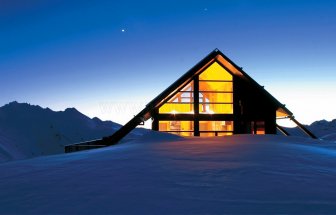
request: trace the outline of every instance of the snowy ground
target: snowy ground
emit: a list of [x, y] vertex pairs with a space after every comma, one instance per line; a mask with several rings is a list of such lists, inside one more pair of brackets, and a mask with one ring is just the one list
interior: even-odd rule
[[267, 135], [265, 136], [252, 136], [246, 135], [218, 138], [199, 138], [183, 139], [176, 137], [162, 137], [159, 135], [107, 148], [76, 153], [41, 157], [28, 160], [16, 161], [0, 164], [0, 214], [195, 214], [223, 214], [227, 213], [268, 214], [322, 214], [336, 214], [336, 144], [300, 138]]

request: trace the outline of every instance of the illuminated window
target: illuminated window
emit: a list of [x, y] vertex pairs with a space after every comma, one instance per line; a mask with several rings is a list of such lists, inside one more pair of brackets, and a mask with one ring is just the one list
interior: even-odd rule
[[232, 135], [233, 133], [233, 121], [200, 121], [199, 125], [200, 127], [200, 136], [219, 136]]
[[276, 112], [276, 117], [278, 118], [282, 118], [287, 117], [291, 114], [289, 114], [282, 108], [278, 108]]
[[200, 80], [211, 80], [228, 81], [232, 81], [233, 79], [232, 75], [228, 72], [220, 65], [216, 62], [215, 62], [210, 66], [201, 74], [200, 75]]
[[263, 121], [252, 121], [251, 124], [251, 133], [254, 134], [265, 134], [265, 122]]
[[168, 132], [168, 133], [177, 134], [183, 136], [193, 136], [194, 132], [194, 125], [193, 121], [160, 121], [159, 124], [159, 131]]
[[233, 79], [232, 75], [216, 62], [204, 71], [204, 72], [199, 75], [199, 102], [200, 108], [199, 106], [200, 113], [205, 114], [233, 114]]
[[159, 113], [169, 113], [173, 114], [184, 113], [194, 113], [194, 102], [193, 81], [192, 81], [180, 91], [166, 102], [166, 103], [159, 108]]
[[[215, 62], [202, 72], [198, 77], [198, 84], [192, 81], [176, 93], [171, 96], [168, 96], [163, 105], [159, 109], [159, 114], [171, 114], [175, 115], [180, 114], [195, 114], [194, 109], [195, 105], [199, 105], [199, 113], [208, 115], [217, 114], [233, 114], [233, 76], [220, 65], [216, 62]], [[172, 120], [170, 121], [166, 119], [167, 121], [159, 120], [159, 131], [166, 132], [183, 136], [193, 136], [195, 131], [194, 125], [194, 121], [190, 121], [193, 117], [181, 115], [177, 118], [182, 119], [178, 121]], [[233, 121], [199, 121], [199, 132], [200, 136], [216, 136], [233, 135]], [[198, 101], [194, 101], [194, 93], [199, 97]], [[197, 92], [193, 92], [195, 88], [200, 90]], [[208, 119], [212, 119], [210, 115]], [[193, 120], [200, 120], [196, 118]], [[196, 117], [199, 115], [193, 115]], [[173, 119], [173, 116], [170, 116]]]
[[214, 114], [218, 113], [225, 114], [232, 114], [233, 112], [233, 104], [219, 104], [207, 103], [203, 103], [199, 105], [199, 109], [201, 114]]
[[222, 81], [224, 82], [218, 81], [210, 81], [202, 80], [200, 79], [199, 87], [200, 91], [207, 92], [231, 92], [232, 94], [233, 89], [233, 85], [231, 81]]

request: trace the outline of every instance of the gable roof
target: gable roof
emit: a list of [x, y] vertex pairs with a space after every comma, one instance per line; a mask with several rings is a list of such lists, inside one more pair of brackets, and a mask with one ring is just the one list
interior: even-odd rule
[[[92, 148], [112, 145], [117, 143], [137, 126], [150, 118], [151, 118], [153, 111], [167, 101], [193, 80], [194, 77], [201, 73], [211, 65], [216, 62], [228, 72], [248, 82], [258, 89], [267, 98], [277, 107], [277, 113], [279, 117], [289, 118], [301, 129], [309, 136], [313, 138], [317, 137], [295, 119], [292, 112], [286, 108], [284, 104], [281, 103], [246, 73], [244, 72], [242, 68], [238, 66], [227, 57], [223, 53], [217, 49], [215, 49], [188, 71], [161, 93], [146, 105], [146, 107], [112, 135], [98, 140], [81, 143], [66, 147], [64, 151], [69, 152]], [[277, 125], [278, 129], [286, 135], [289, 135], [284, 129]]]
[[151, 118], [151, 113], [158, 107], [159, 107], [173, 96], [178, 92], [186, 85], [193, 80], [193, 77], [199, 74], [209, 67], [212, 63], [216, 62], [229, 72], [249, 82], [256, 87], [268, 98], [273, 102], [278, 109], [276, 110], [281, 113], [283, 117], [293, 117], [293, 113], [286, 108], [284, 104], [281, 103], [268, 92], [239, 67], [234, 63], [220, 51], [217, 49], [215, 49], [198, 63], [178, 79], [166, 89], [151, 101], [147, 104], [145, 108], [127, 123], [112, 135], [103, 139], [111, 144], [115, 144], [125, 136], [137, 126], [150, 118]]
[[[217, 49], [215, 49], [198, 63], [178, 79], [165, 90], [156, 97], [150, 102], [145, 106], [151, 108], [155, 108], [159, 106], [173, 96], [179, 91], [187, 84], [193, 79], [193, 77], [201, 73], [216, 61], [218, 63], [230, 73], [243, 79], [249, 82], [260, 90], [267, 98], [271, 100], [282, 114], [283, 117], [288, 117], [293, 115], [293, 113], [285, 107], [285, 105], [281, 103], [266, 90], [261, 86], [253, 79], [239, 67], [234, 63], [220, 51]], [[145, 120], [149, 119], [146, 116]]]

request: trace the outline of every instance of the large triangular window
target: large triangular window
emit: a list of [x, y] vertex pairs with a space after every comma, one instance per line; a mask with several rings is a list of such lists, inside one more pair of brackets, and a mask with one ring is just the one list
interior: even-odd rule
[[222, 66], [215, 62], [199, 75], [199, 114], [233, 114], [233, 78], [231, 74], [225, 70]]

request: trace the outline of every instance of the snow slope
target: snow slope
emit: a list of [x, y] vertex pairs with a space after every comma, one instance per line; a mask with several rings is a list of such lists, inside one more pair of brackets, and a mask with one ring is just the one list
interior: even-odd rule
[[334, 143], [296, 137], [288, 137], [271, 135], [259, 136], [242, 135], [212, 138], [190, 138], [184, 139], [166, 134], [162, 136], [158, 133], [149, 133], [147, 137], [111, 147], [69, 154], [47, 156], [26, 160], [9, 162], [0, 164], [0, 214], [336, 214], [336, 147]]

